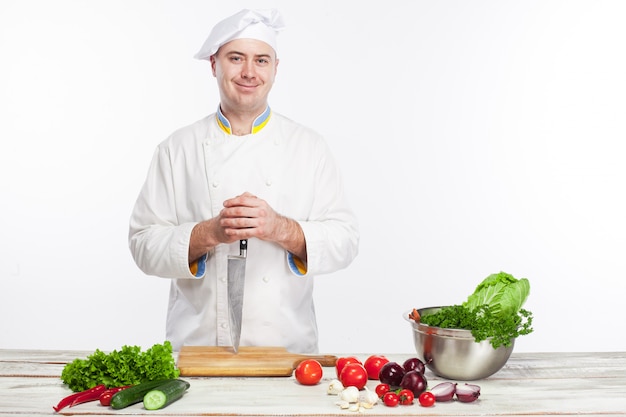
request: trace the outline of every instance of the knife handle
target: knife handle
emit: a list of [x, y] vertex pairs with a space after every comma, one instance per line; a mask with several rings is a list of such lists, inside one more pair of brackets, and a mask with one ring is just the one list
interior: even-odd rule
[[247, 239], [244, 239], [240, 240], [240, 256], [245, 257], [247, 254], [247, 247], [248, 241]]

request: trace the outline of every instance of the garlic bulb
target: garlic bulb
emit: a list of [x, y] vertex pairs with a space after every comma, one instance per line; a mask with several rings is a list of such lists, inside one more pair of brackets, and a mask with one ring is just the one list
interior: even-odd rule
[[336, 379], [332, 381], [331, 382], [328, 387], [327, 392], [328, 395], [337, 395], [341, 393], [344, 389], [344, 388], [343, 384], [338, 380]]
[[[363, 405], [367, 404], [371, 406], [377, 403], [379, 399], [375, 392], [373, 392], [366, 387], [364, 387], [364, 389], [360, 394], [359, 398], [361, 403]], [[366, 407], [369, 408], [371, 407]]]
[[341, 399], [350, 403], [354, 403], [358, 402], [359, 398], [359, 391], [356, 387], [352, 386], [348, 386], [350, 387], [345, 388], [339, 395]]

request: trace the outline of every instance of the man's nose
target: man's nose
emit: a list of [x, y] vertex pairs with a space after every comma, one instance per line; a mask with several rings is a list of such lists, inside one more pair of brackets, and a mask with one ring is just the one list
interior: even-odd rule
[[254, 63], [249, 61], [244, 64], [244, 65], [242, 69], [242, 77], [245, 78], [254, 78], [255, 76], [255, 72]]

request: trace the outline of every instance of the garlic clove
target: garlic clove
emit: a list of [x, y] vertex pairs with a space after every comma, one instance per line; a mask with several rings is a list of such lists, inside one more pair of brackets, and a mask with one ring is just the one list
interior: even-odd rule
[[339, 406], [342, 409], [348, 409], [350, 407], [350, 403], [346, 401], [340, 400], [342, 401], [337, 401], [335, 404]]
[[370, 409], [376, 404], [374, 403], [364, 402], [360, 402], [361, 407], [365, 409]]

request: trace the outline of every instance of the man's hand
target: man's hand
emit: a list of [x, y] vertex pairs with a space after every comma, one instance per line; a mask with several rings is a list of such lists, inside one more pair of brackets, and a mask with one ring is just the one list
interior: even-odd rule
[[250, 193], [246, 192], [241, 195], [225, 201], [224, 208], [217, 217], [200, 223], [193, 229], [190, 242], [189, 261], [191, 262], [201, 256], [219, 243], [231, 243], [238, 240], [254, 237], [276, 243], [289, 252], [306, 262], [306, 244], [303, 233], [298, 223], [292, 219], [288, 218], [277, 213], [263, 200], [258, 198]]

